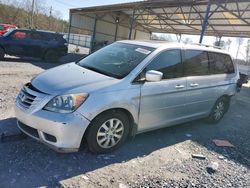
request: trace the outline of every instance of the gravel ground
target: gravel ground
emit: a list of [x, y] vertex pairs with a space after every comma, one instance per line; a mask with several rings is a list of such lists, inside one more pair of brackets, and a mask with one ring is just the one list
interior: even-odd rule
[[[119, 188], [136, 187], [250, 187], [250, 118], [249, 114], [250, 108], [250, 88], [243, 88], [242, 92], [232, 99], [231, 108], [222, 121], [216, 125], [206, 124], [203, 120], [196, 121], [139, 135], [134, 138], [127, 141], [124, 146], [112, 153], [107, 155], [92, 155], [84, 145], [80, 152], [69, 154], [63, 154], [57, 153], [40, 143], [29, 138], [12, 140], [8, 142], [0, 143], [0, 187], [90, 187], [115, 187]], [[16, 95], [22, 85], [28, 81], [35, 75], [56, 65], [41, 62], [29, 59], [19, 59], [7, 58], [6, 61], [0, 62], [0, 135], [6, 128], [15, 126], [15, 119], [13, 111], [13, 106]], [[226, 139], [236, 147], [218, 147], [211, 141], [214, 139]], [[218, 164], [218, 168], [213, 172], [209, 171], [208, 167], [212, 162]], [[190, 157], [193, 154], [202, 154], [206, 159], [198, 159]]]

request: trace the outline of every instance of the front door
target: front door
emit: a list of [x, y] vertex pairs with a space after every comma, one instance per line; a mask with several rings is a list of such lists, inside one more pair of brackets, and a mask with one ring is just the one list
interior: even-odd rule
[[172, 125], [182, 121], [186, 113], [185, 110], [185, 101], [186, 83], [186, 79], [182, 73], [181, 49], [173, 49], [162, 52], [154, 58], [152, 62], [147, 66], [145, 71], [154, 70], [159, 71], [163, 73], [163, 79], [158, 82], [145, 82], [141, 87], [141, 95], [140, 110], [139, 119], [138, 132], [141, 132], [145, 130], [155, 129], [161, 127]]

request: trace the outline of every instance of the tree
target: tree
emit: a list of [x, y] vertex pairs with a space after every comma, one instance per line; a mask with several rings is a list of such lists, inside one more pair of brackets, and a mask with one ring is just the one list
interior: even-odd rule
[[[18, 0], [0, 0], [0, 23], [9, 23], [17, 26], [21, 28], [29, 28], [31, 25], [31, 0], [26, 0], [22, 1]], [[34, 23], [34, 27], [38, 29], [55, 31], [60, 32], [67, 32], [68, 30], [69, 23], [66, 21], [61, 19], [60, 17], [62, 17], [60, 12], [54, 11], [53, 10], [52, 15], [53, 16], [49, 17], [49, 9], [46, 5], [44, 0], [35, 0], [34, 12], [33, 19]], [[50, 25], [48, 20], [52, 20]]]
[[226, 42], [226, 47], [227, 51], [229, 51], [231, 46], [232, 41], [229, 37], [228, 40]]
[[246, 60], [247, 64], [249, 64], [250, 66], [250, 39], [248, 39], [246, 49]]
[[189, 44], [193, 42], [191, 38], [187, 37], [183, 40], [184, 45], [185, 44]]
[[237, 38], [238, 48], [237, 47], [236, 57], [236, 61], [237, 61], [240, 48], [240, 47], [244, 40], [243, 38]]

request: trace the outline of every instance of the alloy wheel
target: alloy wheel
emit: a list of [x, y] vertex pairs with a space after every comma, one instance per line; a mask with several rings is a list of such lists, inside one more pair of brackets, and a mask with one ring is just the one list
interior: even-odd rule
[[116, 118], [111, 118], [102, 124], [99, 129], [96, 137], [98, 145], [102, 148], [106, 148], [105, 149], [113, 147], [120, 141], [123, 136], [124, 132], [124, 127], [123, 122]]

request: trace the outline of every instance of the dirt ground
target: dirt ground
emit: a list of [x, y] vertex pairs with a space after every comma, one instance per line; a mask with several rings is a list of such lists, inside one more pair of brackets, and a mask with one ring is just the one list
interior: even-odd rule
[[[221, 122], [215, 125], [205, 123], [204, 120], [195, 121], [147, 133], [138, 135], [134, 138], [127, 141], [124, 146], [112, 153], [107, 155], [95, 155], [90, 153], [84, 145], [80, 152], [69, 154], [63, 154], [57, 153], [40, 143], [30, 138], [14, 140], [0, 143], [0, 188], [17, 187], [91, 187], [115, 187], [119, 188], [134, 187], [231, 187], [250, 187], [250, 87], [246, 85], [232, 100], [230, 109]], [[39, 60], [25, 59], [18, 59], [9, 57], [4, 61], [0, 61], [0, 134], [10, 127], [15, 127], [16, 122], [13, 110], [14, 101], [17, 94], [22, 85], [30, 80], [34, 76], [43, 71], [56, 65], [40, 62]], [[233, 147], [218, 147], [213, 143], [213, 139], [223, 139], [227, 140], [235, 146]], [[219, 166], [213, 173], [208, 167], [212, 163]], [[191, 154], [202, 154], [206, 159], [192, 158]], [[63, 62], [70, 62], [70, 58]]]

